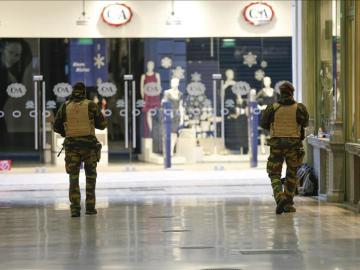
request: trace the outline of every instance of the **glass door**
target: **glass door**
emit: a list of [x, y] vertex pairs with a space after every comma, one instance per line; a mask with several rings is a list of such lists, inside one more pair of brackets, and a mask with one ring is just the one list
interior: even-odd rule
[[141, 40], [137, 39], [106, 39], [108, 63], [108, 73], [109, 75], [108, 82], [98, 85], [98, 89], [95, 98], [100, 100], [104, 112], [108, 120], [109, 162], [131, 163], [138, 159], [138, 155], [141, 151], [140, 136], [141, 128], [140, 124], [142, 113], [143, 102], [141, 98], [140, 87], [140, 81], [143, 57], [144, 52]]
[[49, 126], [46, 140], [48, 144], [46, 151], [52, 163], [59, 165], [63, 164], [63, 154], [58, 158], [57, 153], [62, 149], [63, 137], [51, 131], [51, 125], [54, 116], [60, 105], [67, 100], [72, 91], [72, 86], [77, 82], [82, 82], [86, 85], [87, 93], [87, 98], [98, 104], [108, 121], [108, 127], [104, 130], [96, 130], [97, 139], [102, 145], [102, 156], [99, 166], [105, 166], [114, 162], [127, 163], [132, 159], [136, 144], [135, 136], [137, 129], [131, 118], [136, 118], [132, 112], [134, 80], [124, 80], [124, 76], [131, 73], [132, 63], [130, 57], [131, 48], [128, 39], [106, 39], [79, 38], [74, 39], [41, 39], [42, 63], [42, 70], [46, 84], [46, 99], [45, 103], [47, 115], [46, 122]]
[[33, 74], [39, 74], [39, 39], [20, 39], [0, 39], [0, 137], [0, 159], [33, 161], [37, 162], [40, 160], [38, 140], [37, 136], [39, 129], [37, 113], [38, 105], [36, 98], [37, 93], [34, 88], [33, 79]]

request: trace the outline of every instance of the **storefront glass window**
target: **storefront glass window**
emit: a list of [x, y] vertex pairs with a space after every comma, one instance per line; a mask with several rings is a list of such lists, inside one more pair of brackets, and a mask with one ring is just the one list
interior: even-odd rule
[[346, 110], [347, 116], [347, 137], [352, 141], [356, 140], [356, 130], [357, 126], [356, 115], [356, 89], [355, 85], [356, 77], [356, 61], [355, 56], [356, 48], [355, 15], [355, 6], [354, 1], [350, 1], [346, 3], [346, 8], [347, 12], [350, 16], [346, 16], [347, 34], [347, 38], [346, 42], [347, 46], [347, 68], [348, 72], [346, 75], [347, 89], [349, 89], [348, 96], [348, 107]]
[[32, 153], [34, 150], [34, 130], [35, 126], [34, 95], [32, 79], [32, 75], [39, 73], [39, 41], [36, 39], [17, 39], [0, 39], [0, 132], [0, 155], [11, 152], [21, 152]]
[[319, 9], [320, 17], [319, 15], [320, 23], [319, 41], [320, 55], [320, 74], [319, 79], [320, 93], [318, 106], [320, 115], [320, 122], [319, 133], [324, 133], [325, 135], [329, 135], [330, 127], [330, 122], [333, 110], [334, 84], [334, 71], [333, 67], [334, 51], [334, 43], [336, 44], [334, 37], [334, 32], [337, 32], [334, 28], [333, 17], [333, 1], [322, 1], [319, 3], [320, 7]]
[[[355, 63], [354, 66], [354, 96], [353, 100], [359, 100], [360, 98], [360, 78], [358, 75], [360, 71], [360, 3], [357, 1], [353, 1], [355, 19], [354, 17], [355, 25], [353, 29], [354, 29], [353, 43], [354, 47], [354, 58], [353, 58]], [[357, 142], [360, 143], [360, 108], [359, 104], [355, 101], [354, 118], [354, 129], [355, 139], [357, 139]]]
[[[169, 101], [173, 109], [171, 113], [171, 132], [172, 144], [171, 149], [175, 162], [183, 163], [204, 162], [247, 161], [250, 149], [249, 124], [249, 93], [253, 88], [257, 94], [256, 98], [258, 105], [256, 112], [258, 118], [266, 107], [279, 99], [279, 86], [283, 80], [292, 81], [291, 46], [291, 37], [243, 38], [208, 38], [198, 38], [96, 39], [87, 38], [77, 39], [43, 39], [21, 40], [28, 43], [32, 53], [25, 57], [19, 56], [26, 51], [15, 43], [11, 48], [8, 41], [2, 41], [3, 76], [1, 74], [1, 100], [0, 117], [5, 128], [1, 128], [2, 143], [9, 145], [9, 151], [15, 149], [7, 142], [20, 129], [24, 129], [26, 125], [19, 124], [19, 117], [31, 125], [27, 131], [29, 136], [28, 148], [33, 147], [35, 132], [31, 121], [23, 116], [12, 116], [11, 112], [15, 110], [27, 112], [34, 107], [34, 89], [31, 74], [42, 74], [44, 83], [37, 91], [46, 91], [39, 104], [46, 110], [44, 121], [45, 129], [44, 146], [51, 148], [54, 155], [61, 149], [62, 139], [51, 132], [51, 123], [58, 108], [71, 94], [73, 84], [78, 81], [83, 81], [87, 86], [87, 97], [100, 105], [109, 122], [107, 130], [98, 134], [99, 140], [105, 145], [111, 161], [136, 155], [143, 161], [162, 164], [164, 151], [164, 120], [163, 101]], [[8, 84], [22, 82], [28, 90], [29, 97], [11, 98], [7, 91]], [[254, 139], [260, 154], [267, 154], [268, 150], [265, 146], [269, 134], [259, 128], [259, 137]], [[323, 69], [327, 77], [332, 76], [331, 65]], [[132, 75], [132, 79], [128, 81], [123, 79], [126, 74]], [[214, 74], [220, 74], [222, 78], [214, 79]], [[12, 63], [19, 65], [15, 68], [8, 66]], [[325, 79], [324, 89], [330, 87]]]
[[342, 5], [340, 0], [335, 0], [337, 1], [333, 1], [333, 19], [334, 23], [333, 26], [333, 38], [334, 42], [333, 46], [334, 56], [334, 88], [333, 99], [334, 109], [333, 107], [334, 112], [333, 119], [339, 121], [343, 121], [343, 111], [342, 104], [343, 94], [341, 90], [343, 87], [342, 83], [343, 81], [343, 74], [341, 73], [342, 65], [342, 41], [343, 35], [341, 32], [341, 21]]

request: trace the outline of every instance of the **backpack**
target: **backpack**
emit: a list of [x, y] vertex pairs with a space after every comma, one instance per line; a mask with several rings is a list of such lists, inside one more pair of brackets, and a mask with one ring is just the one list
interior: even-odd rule
[[318, 193], [318, 180], [312, 167], [306, 164], [303, 164], [298, 168], [297, 172], [297, 176], [299, 180], [300, 187], [299, 188], [299, 195], [304, 196], [316, 196]]

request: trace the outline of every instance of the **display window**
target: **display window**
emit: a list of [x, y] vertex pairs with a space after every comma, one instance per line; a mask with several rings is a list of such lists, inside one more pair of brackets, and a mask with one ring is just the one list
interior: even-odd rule
[[356, 102], [357, 98], [356, 80], [356, 37], [355, 14], [355, 1], [347, 1], [345, 7], [349, 16], [346, 17], [346, 23], [347, 27], [346, 31], [347, 57], [346, 55], [347, 63], [346, 68], [348, 72], [346, 74], [346, 89], [348, 89], [347, 98], [346, 104], [348, 104], [346, 112], [347, 116], [347, 140], [352, 141], [356, 141], [358, 132], [357, 131], [358, 126], [357, 121], [357, 107], [358, 107]]
[[333, 86], [333, 54], [332, 13], [332, 1], [321, 1], [320, 3], [321, 7], [319, 8], [320, 16], [318, 17], [320, 21], [320, 26], [319, 47], [321, 48], [320, 53], [320, 67], [319, 88], [320, 88], [318, 101], [319, 115], [320, 121], [317, 122], [320, 123], [318, 133], [321, 137], [323, 133], [325, 136], [329, 136], [330, 128], [330, 123], [332, 108]]
[[[176, 164], [212, 162], [239, 162], [248, 161], [251, 148], [256, 147], [264, 160], [268, 151], [266, 144], [269, 133], [260, 129], [251, 116], [255, 115], [257, 122], [266, 106], [277, 101], [279, 97], [279, 86], [283, 80], [292, 81], [292, 58], [291, 37], [241, 38], [226, 37], [222, 38], [192, 38], [100, 39], [0, 39], [1, 67], [0, 87], [1, 100], [0, 115], [1, 157], [26, 155], [35, 156], [43, 149], [50, 149], [53, 154], [61, 147], [61, 139], [51, 132], [51, 124], [59, 106], [71, 95], [73, 83], [83, 81], [87, 87], [87, 97], [99, 105], [109, 121], [105, 132], [98, 135], [108, 153], [110, 161], [133, 159], [162, 164], [164, 159], [166, 129], [171, 134], [171, 154]], [[324, 109], [321, 113], [324, 124], [330, 113], [333, 70], [330, 49], [322, 54], [322, 81]], [[256, 108], [249, 110], [250, 92], [255, 93], [252, 101], [256, 101]], [[255, 128], [257, 137], [251, 138]], [[32, 76], [39, 74], [42, 78]]]
[[343, 111], [342, 104], [343, 94], [341, 90], [344, 82], [342, 76], [342, 45], [342, 33], [341, 18], [342, 6], [341, 1], [319, 1], [317, 4], [318, 20], [319, 28], [317, 36], [318, 42], [318, 56], [319, 64], [318, 68], [319, 72], [317, 83], [318, 82], [317, 106], [318, 132], [319, 137], [329, 138], [331, 130], [331, 122], [342, 121], [343, 119]]
[[358, 1], [350, 1], [347, 3], [347, 12], [351, 16], [347, 16], [348, 24], [347, 30], [348, 32], [347, 36], [348, 50], [348, 70], [350, 71], [351, 77], [348, 81], [351, 82], [349, 87], [346, 88], [351, 89], [351, 93], [349, 93], [351, 101], [351, 111], [347, 114], [351, 117], [348, 117], [349, 121], [348, 127], [350, 136], [349, 135], [349, 139], [354, 142], [360, 143], [360, 109], [359, 105], [357, 101], [360, 100], [360, 75], [359, 77], [360, 68], [360, 4]]

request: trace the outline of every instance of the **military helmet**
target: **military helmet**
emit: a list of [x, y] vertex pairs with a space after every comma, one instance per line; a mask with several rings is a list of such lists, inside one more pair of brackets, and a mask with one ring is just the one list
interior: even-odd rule
[[279, 87], [280, 91], [280, 93], [288, 93], [292, 95], [293, 95], [295, 90], [294, 86], [291, 82], [287, 81], [283, 82]]
[[77, 82], [73, 87], [73, 91], [71, 97], [73, 99], [85, 98], [86, 96], [86, 88], [85, 84], [81, 82]]

